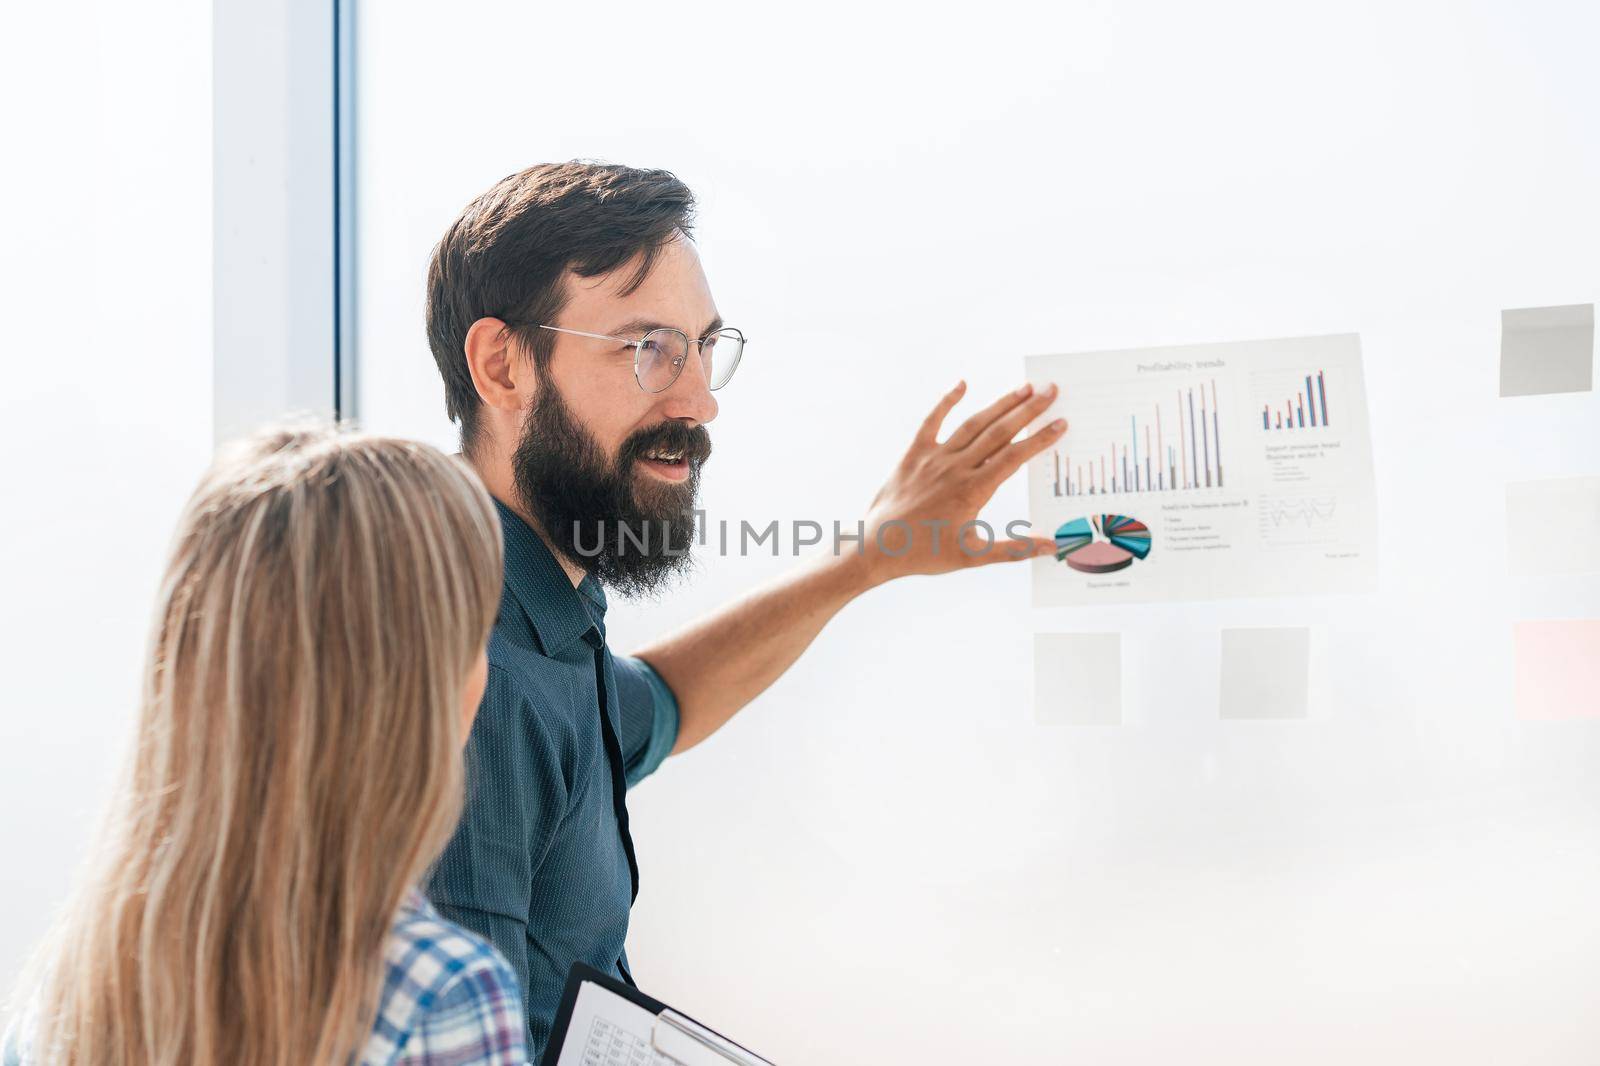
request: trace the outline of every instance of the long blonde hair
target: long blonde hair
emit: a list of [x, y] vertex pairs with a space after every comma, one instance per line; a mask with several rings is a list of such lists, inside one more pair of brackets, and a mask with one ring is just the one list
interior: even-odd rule
[[34, 1055], [41, 1061], [117, 1066], [343, 1063], [359, 1050], [376, 1018], [385, 940], [398, 907], [448, 841], [462, 804], [462, 688], [494, 620], [501, 582], [501, 541], [492, 501], [474, 475], [458, 461], [422, 444], [320, 428], [295, 428], [258, 436], [222, 457], [204, 478], [182, 517], [158, 600], [134, 750], [85, 880], [33, 970], [40, 987]]

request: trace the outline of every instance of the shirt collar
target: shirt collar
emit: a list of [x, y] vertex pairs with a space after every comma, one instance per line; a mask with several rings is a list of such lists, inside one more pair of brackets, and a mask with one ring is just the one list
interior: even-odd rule
[[419, 888], [412, 886], [407, 889], [403, 896], [400, 909], [404, 913], [408, 913], [425, 917], [439, 917], [430, 902]]
[[592, 575], [586, 575], [575, 589], [587, 600], [591, 616], [603, 637], [605, 628], [604, 620], [608, 605], [607, 599], [602, 584]]
[[[576, 589], [542, 537], [501, 500], [494, 500], [502, 526], [506, 585], [521, 605], [543, 653], [551, 657], [592, 629], [601, 630], [606, 599], [597, 582], [587, 575]], [[596, 606], [586, 609], [585, 600]]]

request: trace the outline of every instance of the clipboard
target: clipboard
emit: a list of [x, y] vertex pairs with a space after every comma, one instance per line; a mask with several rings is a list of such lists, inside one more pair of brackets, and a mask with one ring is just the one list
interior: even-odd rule
[[644, 1042], [657, 1058], [650, 1061], [686, 1066], [770, 1066], [774, 1064], [669, 1006], [585, 964], [576, 962], [569, 972], [548, 1044], [540, 1060], [540, 1066], [567, 1066], [586, 1062], [585, 1050], [597, 1036], [608, 1041]]

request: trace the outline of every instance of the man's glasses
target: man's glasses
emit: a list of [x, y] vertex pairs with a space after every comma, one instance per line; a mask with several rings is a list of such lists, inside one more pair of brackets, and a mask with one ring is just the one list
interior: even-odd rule
[[722, 328], [694, 341], [676, 328], [665, 327], [652, 330], [637, 340], [540, 324], [541, 329], [596, 339], [603, 339], [634, 347], [634, 371], [638, 385], [648, 393], [658, 393], [667, 389], [678, 379], [686, 362], [691, 344], [697, 345], [709, 388], [714, 391], [726, 385], [739, 363], [745, 342], [743, 332], [733, 328]]

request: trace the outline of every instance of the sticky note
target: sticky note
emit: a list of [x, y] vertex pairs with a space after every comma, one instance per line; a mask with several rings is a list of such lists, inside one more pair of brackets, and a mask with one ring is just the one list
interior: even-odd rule
[[1592, 304], [1502, 310], [1500, 396], [1507, 397], [1591, 391], [1593, 379], [1594, 309]]
[[1298, 719], [1307, 717], [1310, 636], [1307, 627], [1224, 629], [1221, 636], [1220, 696], [1221, 717], [1225, 719]]
[[1036, 722], [1045, 725], [1112, 725], [1120, 723], [1122, 698], [1120, 633], [1042, 633], [1034, 635], [1035, 683], [1034, 697]]
[[1510, 483], [1506, 486], [1508, 567], [1511, 574], [1518, 577], [1600, 573], [1600, 477], [1579, 477]]
[[1542, 620], [1515, 622], [1513, 632], [1515, 671], [1515, 705], [1518, 718], [1539, 720], [1600, 718], [1600, 620]]

